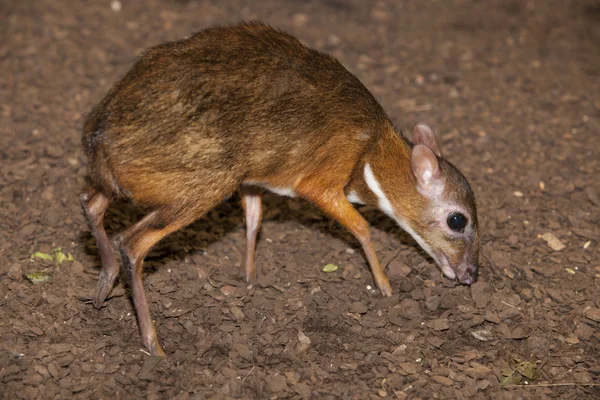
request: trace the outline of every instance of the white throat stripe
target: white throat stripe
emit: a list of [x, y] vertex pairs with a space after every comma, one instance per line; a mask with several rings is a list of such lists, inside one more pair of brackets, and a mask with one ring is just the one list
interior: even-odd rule
[[378, 199], [378, 205], [381, 210], [390, 217], [395, 220], [397, 220], [392, 205], [386, 196], [374, 175], [373, 171], [368, 163], [366, 163], [364, 169], [364, 177], [368, 187], [375, 194]]
[[368, 187], [375, 194], [378, 199], [378, 205], [381, 211], [382, 211], [395, 221], [396, 221], [399, 226], [412, 236], [423, 249], [439, 264], [441, 264], [435, 254], [419, 234], [413, 230], [407, 222], [401, 219], [396, 216], [392, 205], [388, 198], [387, 198], [375, 176], [369, 164], [367, 162], [364, 169], [364, 177]]

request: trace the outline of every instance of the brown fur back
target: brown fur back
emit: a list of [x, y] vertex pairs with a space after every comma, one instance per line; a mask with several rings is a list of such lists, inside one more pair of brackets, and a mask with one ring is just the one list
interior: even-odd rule
[[159, 205], [192, 199], [224, 185], [236, 186], [245, 181], [290, 181], [348, 160], [355, 163], [383, 129], [391, 126], [380, 106], [365, 87], [336, 60], [303, 45], [292, 36], [259, 23], [251, 23], [230, 27], [220, 27], [204, 30], [185, 40], [160, 45], [148, 50], [90, 114], [84, 126], [83, 144], [89, 161], [90, 174], [94, 187], [112, 196], [126, 196], [142, 204]]

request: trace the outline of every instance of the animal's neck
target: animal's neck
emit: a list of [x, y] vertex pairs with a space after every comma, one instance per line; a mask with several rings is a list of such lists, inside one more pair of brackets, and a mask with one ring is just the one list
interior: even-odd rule
[[410, 157], [412, 147], [392, 128], [382, 134], [381, 138], [363, 158], [360, 166], [355, 173], [347, 191], [351, 200], [358, 200], [362, 203], [375, 206], [402, 225], [401, 221], [411, 220], [418, 214], [419, 195], [415, 187], [414, 178], [411, 171], [411, 164]]

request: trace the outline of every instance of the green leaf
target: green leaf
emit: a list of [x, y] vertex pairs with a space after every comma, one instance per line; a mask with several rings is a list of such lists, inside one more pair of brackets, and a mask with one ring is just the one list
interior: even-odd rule
[[324, 266], [322, 270], [327, 273], [334, 272], [338, 269], [338, 266], [334, 264], [328, 264]]
[[43, 260], [53, 260], [53, 256], [52, 255], [40, 252], [34, 252], [31, 257], [32, 259], [37, 258], [39, 258]]
[[530, 380], [534, 380], [538, 377], [537, 370], [537, 364], [532, 362], [523, 362], [517, 366], [517, 371], [526, 378]]
[[521, 376], [518, 374], [511, 373], [503, 379], [500, 383], [501, 386], [512, 385], [518, 385], [522, 384]]
[[67, 257], [63, 252], [59, 251], [58, 251], [56, 252], [55, 253], [55, 258], [57, 263], [60, 264], [67, 259]]
[[501, 370], [503, 371], [501, 372], [503, 376], [508, 377], [506, 376], [511, 376], [514, 372], [514, 370], [508, 369], [503, 369], [505, 370]]
[[51, 275], [46, 272], [40, 271], [31, 273], [24, 275], [26, 279], [27, 279], [33, 284], [38, 284], [50, 281], [52, 277], [51, 276]]
[[75, 261], [73, 255], [70, 253], [68, 253], [67, 256], [67, 261]]

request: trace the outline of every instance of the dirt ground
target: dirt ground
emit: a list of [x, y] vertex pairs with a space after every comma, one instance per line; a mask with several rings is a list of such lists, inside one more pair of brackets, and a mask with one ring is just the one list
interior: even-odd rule
[[[324, 0], [242, 2], [237, 0], [59, 1], [6, 1], [0, 1], [0, 386], [1, 398], [161, 399], [366, 398], [581, 399], [600, 398], [600, 31], [600, 3], [596, 0], [422, 0], [400, 1]], [[168, 357], [155, 358], [142, 351], [135, 314], [125, 285], [119, 281], [103, 308], [97, 311], [89, 300], [98, 278], [100, 260], [80, 211], [78, 196], [85, 186], [87, 172], [79, 138], [84, 116], [125, 72], [144, 48], [214, 25], [259, 19], [291, 32], [311, 46], [333, 54], [373, 92], [398, 127], [407, 132], [417, 120], [426, 121], [440, 133], [444, 153], [470, 180], [478, 201], [482, 246], [480, 281], [469, 288], [442, 277], [430, 258], [386, 216], [368, 207], [358, 208], [370, 222], [378, 256], [387, 270], [395, 295], [385, 299], [376, 291], [360, 246], [352, 236], [304, 201], [266, 195], [265, 219], [257, 250], [258, 284], [249, 289], [239, 276], [244, 229], [239, 198], [232, 198], [200, 221], [162, 241], [146, 259], [144, 281], [158, 335]], [[143, 211], [123, 203], [111, 206], [106, 225], [111, 235], [138, 220]], [[51, 280], [34, 285], [25, 274], [44, 272]], [[323, 273], [324, 264], [340, 266], [336, 272]]]

